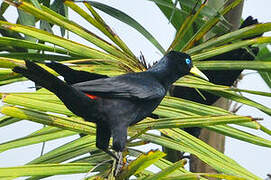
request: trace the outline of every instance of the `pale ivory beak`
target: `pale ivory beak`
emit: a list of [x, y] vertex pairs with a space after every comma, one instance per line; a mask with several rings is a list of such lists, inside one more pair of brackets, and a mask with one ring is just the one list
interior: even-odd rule
[[201, 78], [206, 80], [209, 81], [209, 80], [206, 75], [201, 72], [197, 67], [193, 66], [190, 71], [190, 73]]

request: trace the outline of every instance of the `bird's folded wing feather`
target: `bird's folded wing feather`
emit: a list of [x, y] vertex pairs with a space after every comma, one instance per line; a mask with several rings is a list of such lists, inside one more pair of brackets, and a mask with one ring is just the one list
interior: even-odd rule
[[120, 76], [109, 78], [100, 79], [89, 81], [73, 84], [73, 87], [85, 93], [96, 95], [101, 97], [122, 98], [129, 98], [134, 99], [145, 100], [158, 99], [163, 98], [166, 92], [165, 88], [157, 81], [154, 80], [147, 77], [142, 78], [144, 77], [129, 75], [123, 75], [125, 76]]

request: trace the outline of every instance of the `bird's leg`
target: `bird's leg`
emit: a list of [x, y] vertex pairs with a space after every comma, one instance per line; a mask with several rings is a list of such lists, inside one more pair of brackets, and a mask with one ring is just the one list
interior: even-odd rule
[[108, 154], [108, 155], [112, 157], [116, 160], [119, 161], [119, 159], [114, 153], [113, 154], [110, 150], [107, 149], [103, 150], [104, 152]]
[[121, 171], [121, 170], [123, 166], [123, 161], [122, 152], [118, 151], [120, 152], [116, 152], [116, 156], [118, 157], [116, 163], [117, 163], [115, 167], [114, 177], [115, 176]]
[[[128, 127], [122, 124], [117, 124], [119, 125], [114, 125], [111, 130], [111, 132], [113, 139], [113, 144], [112, 149], [116, 151], [117, 152], [116, 155], [118, 158], [117, 164], [115, 168], [115, 172], [114, 175], [117, 175], [120, 171], [123, 165], [123, 161], [122, 152], [124, 151], [127, 139], [127, 129]], [[122, 122], [121, 120], [120, 122]]]

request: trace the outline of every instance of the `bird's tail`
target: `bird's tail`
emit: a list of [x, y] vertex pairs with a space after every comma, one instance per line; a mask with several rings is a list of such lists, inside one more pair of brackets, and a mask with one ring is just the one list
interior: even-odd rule
[[14, 72], [22, 74], [25, 77], [34, 82], [38, 85], [43, 87], [54, 93], [55, 93], [61, 88], [67, 86], [64, 82], [38, 65], [34, 63], [29, 61], [25, 61], [25, 64], [26, 68], [17, 66], [12, 69]]
[[82, 82], [87, 81], [93, 80], [101, 78], [107, 78], [108, 76], [92, 73], [89, 72], [76, 70], [72, 69], [65, 65], [57, 62], [51, 61], [47, 62], [46, 61], [46, 65], [51, 68], [59, 74], [64, 77], [64, 80], [69, 84], [73, 84]]
[[37, 84], [47, 89], [55, 94], [65, 105], [65, 106], [75, 114], [84, 118], [85, 120], [95, 122], [97, 118], [93, 116], [93, 115], [95, 111], [95, 102], [88, 97], [82, 92], [77, 90], [60, 79], [47, 71], [38, 65], [34, 63], [29, 61], [25, 61], [26, 65], [26, 67], [14, 67], [13, 70], [14, 72], [22, 74], [25, 77], [33, 81]]
[[49, 67], [55, 71], [60, 75], [63, 76], [65, 80], [68, 84], [73, 84], [78, 82], [74, 82], [74, 76], [77, 76], [73, 73], [75, 73], [75, 71], [69, 67], [63, 64], [52, 61], [48, 61], [44, 64]]

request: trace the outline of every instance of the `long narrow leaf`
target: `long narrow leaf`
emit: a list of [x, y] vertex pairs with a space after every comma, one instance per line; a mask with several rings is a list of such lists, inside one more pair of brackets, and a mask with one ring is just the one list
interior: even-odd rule
[[20, 75], [15, 73], [9, 69], [0, 69], [0, 81], [12, 79], [16, 78], [21, 77]]
[[3, 28], [18, 32], [35, 37], [43, 41], [49, 42], [57, 45], [67, 49], [75, 54], [79, 56], [83, 56], [93, 58], [104, 59], [106, 59], [121, 60], [113, 56], [105, 53], [92, 48], [86, 46], [75, 42], [70, 40], [65, 39], [54, 35], [42, 30], [41, 30], [31, 27], [15, 24], [9, 23], [4, 21], [0, 21], [0, 28]]
[[136, 174], [143, 170], [152, 164], [156, 161], [165, 156], [166, 154], [162, 152], [157, 150], [158, 151], [151, 151], [146, 154], [143, 154], [140, 156], [126, 167], [125, 167], [121, 173], [121, 174], [118, 175], [116, 179], [119, 180], [125, 179], [130, 177], [131, 175]]
[[81, 120], [71, 119], [73, 118], [62, 117], [54, 115], [47, 115], [49, 114], [29, 110], [16, 107], [11, 107], [5, 106], [0, 109], [1, 113], [14, 117], [21, 119], [26, 119], [43, 124], [61, 128], [86, 134], [94, 134], [95, 132], [95, 128], [93, 124], [92, 123]]
[[94, 9], [90, 4], [91, 3], [84, 2], [84, 5], [87, 7], [94, 17], [105, 30], [104, 33], [109, 35], [107, 36], [118, 45], [121, 49], [132, 57], [134, 58], [135, 57], [131, 50], [128, 47], [120, 38], [105, 22], [102, 18]]
[[[205, 1], [199, 8], [195, 13], [190, 15], [188, 18], [187, 16], [184, 22], [181, 27], [177, 33], [177, 34], [168, 51], [172, 49], [176, 49], [178, 52], [182, 47], [179, 45], [180, 46], [176, 46], [181, 43], [178, 42], [180, 42], [189, 30], [200, 14], [200, 13], [204, 8], [206, 5], [207, 1]], [[194, 9], [190, 10], [193, 11], [194, 11]]]
[[[18, 19], [20, 23], [20, 24], [28, 26], [35, 26], [35, 18], [34, 16], [23, 11], [19, 9], [17, 9], [18, 15], [19, 16]], [[29, 41], [35, 42], [36, 40], [36, 39], [32, 37], [27, 35], [24, 39], [28, 40]], [[34, 52], [33, 50], [29, 49], [28, 52]]]
[[217, 38], [212, 39], [190, 49], [186, 51], [187, 53], [192, 54], [197, 53], [205, 49], [224, 44], [238, 40], [243, 38], [252, 37], [259, 34], [266, 32], [271, 31], [271, 23], [264, 23], [262, 24], [258, 24], [240, 29], [233, 32], [228, 33]]
[[200, 53], [193, 56], [192, 57], [193, 60], [196, 61], [204, 59], [228, 52], [233, 50], [236, 49], [244, 47], [255, 44], [261, 44], [270, 43], [271, 41], [271, 37], [260, 37], [258, 38], [252, 39], [240, 41], [241, 42], [236, 42], [231, 44], [220, 46], [212, 49], [205, 52]]
[[268, 140], [254, 135], [240, 130], [233, 127], [232, 127], [225, 125], [217, 125], [213, 126], [210, 126], [206, 127], [206, 128], [224, 135], [235, 138], [236, 139], [242, 140], [250, 143], [262, 146], [271, 148], [271, 141]]
[[9, 6], [10, 5], [4, 2], [3, 2], [1, 3], [0, 4], [1, 4], [0, 9], [0, 16], [1, 16], [5, 13]]
[[[155, 3], [159, 8], [168, 20], [174, 27], [176, 30], [177, 31], [179, 30], [181, 26], [184, 22], [187, 16], [189, 16], [190, 12], [185, 11], [176, 7], [172, 1], [173, 0], [151, 0], [155, 2]], [[193, 33], [192, 29], [189, 29], [189, 32], [185, 34], [187, 35], [182, 37], [184, 38], [180, 41], [179, 45], [181, 46], [185, 44], [191, 37]]]
[[47, 175], [69, 174], [80, 173], [84, 173], [89, 171], [93, 166], [93, 164], [87, 163], [69, 163], [65, 164], [44, 164], [32, 165], [28, 165], [13, 167], [8, 167], [0, 168], [0, 177], [11, 177], [28, 176]]
[[[69, 30], [75, 33], [105, 50], [106, 51], [118, 57], [118, 56], [123, 55], [123, 53], [117, 49], [117, 48], [101, 39], [96, 36], [88, 31], [88, 32], [83, 29], [78, 25], [69, 21], [68, 19], [64, 19], [66, 20], [64, 22], [62, 17], [62, 19], [58, 18], [60, 15], [59, 16], [55, 16], [45, 11], [35, 7], [32, 5], [24, 1], [20, 1], [20, 3], [17, 2], [12, 0], [5, 0], [20, 9], [33, 15], [38, 18], [57, 24], [64, 27]], [[46, 10], [49, 11], [49, 9]], [[122, 57], [125, 58], [125, 56]], [[52, 10], [51, 11], [53, 14]]]
[[185, 51], [189, 49], [198, 41], [213, 27], [219, 22], [220, 16], [222, 16], [224, 15], [232, 9], [242, 2], [242, 0], [236, 0], [218, 12], [216, 16], [214, 16], [198, 30], [198, 31], [191, 39], [182, 50], [183, 51]]
[[11, 124], [16, 122], [20, 121], [20, 119], [7, 116], [2, 116], [0, 119], [0, 127], [3, 127]]
[[30, 49], [40, 50], [45, 51], [56, 52], [54, 53], [68, 54], [68, 52], [67, 50], [55, 47], [53, 47], [43, 44], [38, 43], [25, 40], [16, 39], [14, 38], [4, 37], [0, 37], [0, 45], [8, 46], [9, 45], [19, 47]]
[[247, 122], [251, 121], [251, 118], [247, 117], [239, 116], [234, 116], [228, 115], [226, 116], [206, 116], [208, 117], [203, 116], [199, 117], [194, 116], [196, 117], [178, 118], [179, 117], [171, 118], [164, 118], [156, 120], [155, 119], [146, 121], [139, 122], [131, 128], [140, 129], [159, 129], [179, 127], [183, 128], [186, 127], [191, 127], [195, 126], [198, 127], [215, 125], [219, 124], [234, 123]]
[[150, 176], [144, 179], [147, 180], [156, 180], [164, 177], [167, 176], [179, 168], [184, 166], [186, 162], [185, 160], [182, 160], [178, 161], [165, 169], [158, 173], [152, 176]]
[[[46, 111], [63, 114], [70, 116], [73, 116], [73, 113], [68, 110], [63, 104], [57, 104], [49, 102], [45, 102], [41, 101], [32, 99], [31, 101], [28, 101], [26, 97], [25, 99], [23, 96], [6, 95], [5, 97], [4, 95], [3, 102], [4, 102], [15, 105], [19, 105], [33, 109], [36, 109], [42, 111]], [[44, 102], [41, 105], [40, 103]], [[40, 106], [38, 105], [40, 104]]]
[[76, 134], [75, 132], [64, 130], [59, 130], [58, 132], [48, 133], [41, 135], [33, 135], [27, 136], [23, 138], [21, 138], [7, 142], [0, 144], [0, 152], [4, 152], [4, 151], [12, 149], [29, 145], [40, 143], [46, 141], [54, 140], [55, 139], [62, 138]]
[[[256, 58], [256, 59], [261, 61], [264, 62], [270, 62], [271, 58], [271, 53], [267, 46], [262, 47], [264, 48], [260, 48], [260, 50]], [[269, 87], [270, 89], [271, 87], [271, 73], [270, 71], [268, 72], [259, 71], [260, 74], [266, 83]]]
[[89, 3], [94, 7], [100, 10], [117, 19], [123, 22], [137, 30], [140, 33], [147, 39], [163, 54], [165, 53], [165, 50], [163, 48], [155, 38], [142, 26], [135, 20], [131, 17], [125, 13], [112, 7], [106, 5], [99, 2], [90, 1]]
[[[166, 96], [160, 105], [155, 112], [155, 113], [160, 114], [159, 110], [160, 111], [161, 111], [159, 108], [164, 106], [180, 110], [187, 112], [190, 112], [190, 116], [194, 116], [199, 115], [203, 116], [210, 115], [210, 116], [217, 115], [227, 115], [231, 114], [231, 113], [221, 108], [213, 106], [209, 106], [204, 104], [202, 104], [179, 98]], [[260, 129], [260, 125], [255, 121], [247, 123], [240, 123], [239, 125], [255, 129]], [[175, 115], [169, 112], [166, 117], [177, 117]], [[187, 117], [187, 115], [183, 114], [182, 115], [184, 115], [181, 117]], [[173, 111], [172, 109], [171, 112]]]
[[161, 179], [164, 180], [189, 180], [187, 179], [192, 180], [196, 180], [200, 178], [201, 177], [208, 177], [217, 179], [230, 180], [246, 180], [246, 178], [242, 177], [229, 175], [223, 174], [215, 174], [201, 173], [197, 173], [191, 174], [185, 173], [187, 174], [184, 174], [180, 176], [176, 176], [164, 178]]
[[202, 70], [240, 70], [247, 69], [258, 70], [267, 71], [271, 71], [271, 62], [255, 61], [197, 61], [193, 64]]
[[60, 163], [78, 156], [89, 152], [92, 150], [97, 150], [97, 148], [95, 146], [95, 141], [96, 137], [94, 136], [85, 136], [72, 141], [67, 143], [61, 146], [56, 148], [45, 154], [33, 160], [26, 164], [35, 164]]

